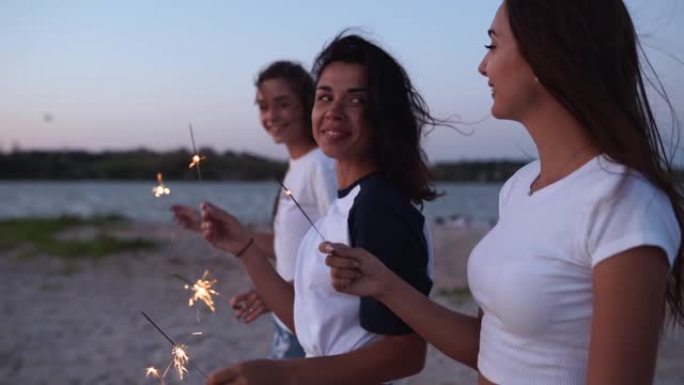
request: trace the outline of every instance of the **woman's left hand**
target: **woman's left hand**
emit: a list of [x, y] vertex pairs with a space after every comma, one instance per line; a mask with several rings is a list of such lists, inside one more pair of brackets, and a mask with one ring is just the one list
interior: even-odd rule
[[378, 298], [384, 294], [388, 285], [388, 281], [391, 277], [391, 271], [376, 257], [362, 248], [351, 248], [345, 245], [325, 242], [319, 245], [319, 250], [327, 254], [325, 262], [331, 269], [331, 282], [333, 287], [338, 291], [349, 294], [359, 296], [370, 296]]
[[290, 382], [288, 377], [289, 373], [282, 364], [284, 361], [278, 361], [261, 359], [257, 360], [242, 362], [233, 366], [215, 371], [209, 377], [206, 383], [208, 385], [258, 385], [287, 384]]

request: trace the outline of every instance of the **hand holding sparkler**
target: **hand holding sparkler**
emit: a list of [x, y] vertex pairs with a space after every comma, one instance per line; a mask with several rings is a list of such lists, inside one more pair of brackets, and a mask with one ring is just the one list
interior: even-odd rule
[[243, 253], [254, 244], [254, 236], [240, 223], [238, 219], [224, 210], [208, 202], [201, 203], [201, 228], [205, 239], [214, 246], [220, 249], [231, 253], [239, 257]]
[[331, 284], [337, 291], [351, 295], [381, 298], [386, 294], [388, 288], [400, 279], [376, 257], [364, 249], [360, 248], [352, 248], [347, 245], [325, 242], [319, 245], [319, 250], [326, 254], [325, 262], [331, 269]]
[[256, 290], [252, 289], [244, 293], [241, 293], [234, 296], [229, 300], [229, 305], [234, 309], [236, 318], [243, 321], [247, 324], [249, 324], [263, 314], [270, 312], [270, 310]]
[[201, 231], [201, 222], [199, 212], [195, 209], [189, 206], [176, 204], [176, 205], [171, 206], [171, 210], [174, 216], [174, 220], [184, 228], [191, 231]]

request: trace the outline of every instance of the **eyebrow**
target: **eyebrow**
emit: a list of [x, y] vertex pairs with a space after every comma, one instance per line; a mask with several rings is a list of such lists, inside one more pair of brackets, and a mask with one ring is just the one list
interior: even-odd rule
[[[366, 92], [369, 90], [365, 87], [354, 87], [346, 90], [347, 93], [357, 93]], [[316, 88], [317, 90], [328, 91], [332, 91], [332, 89], [330, 86], [322, 85]]]
[[[289, 96], [285, 95], [281, 95], [274, 98], [274, 102], [278, 102], [285, 101], [289, 100]], [[256, 103], [254, 104], [263, 104], [267, 102], [262, 98], [256, 97], [254, 102]]]

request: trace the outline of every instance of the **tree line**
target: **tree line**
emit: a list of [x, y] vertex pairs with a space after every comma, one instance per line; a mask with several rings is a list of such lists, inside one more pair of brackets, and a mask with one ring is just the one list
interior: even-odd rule
[[[9, 153], [0, 153], [0, 179], [5, 180], [147, 180], [155, 178], [157, 172], [161, 172], [166, 180], [197, 180], [196, 170], [188, 167], [193, 154], [185, 149], [162, 152], [158, 152], [145, 149], [95, 152], [79, 151], [13, 151]], [[265, 180], [283, 176], [287, 166], [285, 161], [276, 160], [252, 154], [228, 151], [220, 153], [208, 148], [203, 148], [198, 151], [206, 158], [200, 162], [202, 178], [206, 180]], [[502, 182], [527, 162], [520, 160], [503, 160], [501, 161], [474, 161], [440, 162], [432, 165], [432, 172], [436, 179], [442, 181], [475, 182]]]

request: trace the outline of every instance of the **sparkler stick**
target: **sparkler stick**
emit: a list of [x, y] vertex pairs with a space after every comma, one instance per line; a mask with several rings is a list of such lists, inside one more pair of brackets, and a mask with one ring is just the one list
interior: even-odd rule
[[189, 168], [191, 168], [196, 167], [198, 176], [198, 178], [201, 182], [202, 179], [200, 166], [200, 162], [204, 159], [204, 157], [200, 155], [197, 151], [192, 125], [193, 124], [189, 124], [189, 128], [191, 139], [193, 151], [193, 155], [192, 160], [189, 166]]
[[295, 198], [292, 193], [292, 191], [285, 187], [283, 183], [278, 179], [276, 179], [282, 188], [284, 192], [295, 204], [300, 211], [311, 225], [316, 232], [325, 243], [325, 238], [308, 215]]
[[208, 377], [198, 366], [194, 364], [194, 362], [189, 360], [184, 351], [181, 345], [177, 345], [164, 331], [153, 321], [151, 319], [145, 312], [141, 311], [141, 313], [147, 320], [151, 324], [170, 342], [174, 349], [174, 356], [179, 356], [186, 362], [200, 373], [206, 380]]

